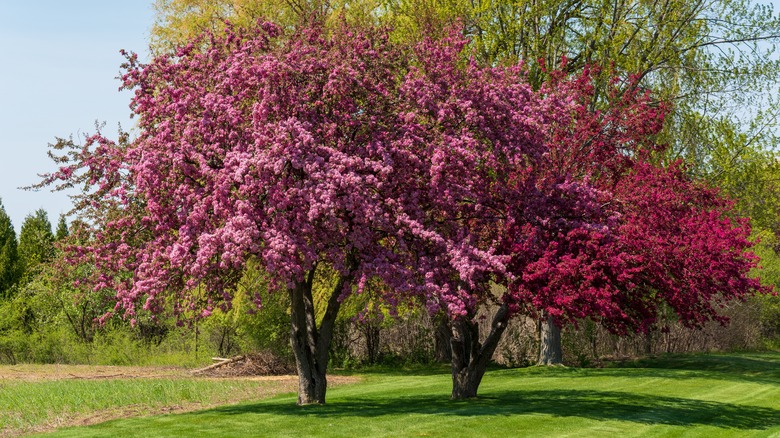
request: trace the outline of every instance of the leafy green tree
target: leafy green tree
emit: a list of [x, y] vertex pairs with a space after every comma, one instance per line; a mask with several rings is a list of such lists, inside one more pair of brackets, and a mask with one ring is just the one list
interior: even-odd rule
[[12, 287], [16, 284], [19, 275], [18, 262], [18, 252], [16, 234], [9, 216], [7, 214], [1, 202], [0, 203], [0, 298], [8, 298]]
[[54, 256], [54, 237], [50, 223], [46, 211], [42, 209], [38, 209], [35, 213], [28, 215], [23, 222], [20, 234], [18, 250], [20, 263], [24, 278], [28, 280], [32, 278], [41, 264], [50, 261]]

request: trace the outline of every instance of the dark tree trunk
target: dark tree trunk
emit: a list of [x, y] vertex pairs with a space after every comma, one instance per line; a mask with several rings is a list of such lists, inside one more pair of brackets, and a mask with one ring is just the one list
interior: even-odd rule
[[435, 318], [434, 347], [434, 359], [436, 362], [443, 363], [451, 362], [452, 358], [452, 351], [451, 342], [452, 332], [445, 315], [441, 314]]
[[369, 364], [374, 364], [378, 362], [380, 349], [381, 333], [381, 328], [378, 322], [374, 321], [368, 321], [363, 324], [362, 329], [366, 344], [366, 355]]
[[598, 360], [599, 358], [597, 344], [598, 337], [598, 333], [596, 325], [593, 321], [587, 320], [585, 324], [587, 334], [593, 359]]
[[644, 335], [644, 353], [647, 357], [648, 356], [652, 355], [653, 349], [652, 350], [653, 344], [653, 339], [652, 328], [648, 328], [646, 333]]
[[315, 269], [311, 269], [305, 280], [296, 284], [289, 292], [291, 300], [291, 345], [295, 358], [299, 381], [298, 400], [298, 405], [317, 404], [324, 404], [327, 386], [326, 372], [329, 358], [328, 353], [329, 347], [333, 337], [333, 330], [336, 318], [341, 304], [338, 299], [345, 285], [350, 279], [349, 275], [340, 277], [329, 298], [327, 308], [319, 327], [317, 327], [312, 294], [312, 289]]
[[469, 317], [461, 318], [451, 323], [452, 381], [453, 379], [452, 399], [462, 399], [473, 398], [477, 396], [477, 391], [489, 363], [501, 337], [506, 329], [509, 315], [509, 308], [505, 305], [501, 305], [492, 322], [491, 331], [484, 343], [479, 342], [479, 326]]
[[562, 363], [561, 329], [555, 323], [552, 317], [545, 312], [544, 317], [540, 324], [540, 348], [538, 365], [557, 365]]

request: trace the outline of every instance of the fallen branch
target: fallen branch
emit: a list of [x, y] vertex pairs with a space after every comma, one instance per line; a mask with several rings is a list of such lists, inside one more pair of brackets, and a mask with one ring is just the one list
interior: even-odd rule
[[229, 364], [240, 361], [245, 359], [246, 356], [240, 355], [229, 359], [225, 359], [215, 364], [210, 365], [206, 367], [191, 371], [192, 375], [198, 375]]

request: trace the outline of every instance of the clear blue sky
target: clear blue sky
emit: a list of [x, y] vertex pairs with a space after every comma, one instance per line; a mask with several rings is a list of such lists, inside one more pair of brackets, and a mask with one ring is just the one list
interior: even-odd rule
[[0, 118], [0, 198], [18, 233], [25, 216], [40, 207], [46, 210], [52, 223], [56, 223], [58, 216], [70, 209], [70, 200], [63, 193], [27, 192], [16, 188], [37, 182], [37, 174], [55, 168], [47, 156], [47, 145], [57, 137], [93, 133], [95, 120], [107, 122], [105, 133], [115, 138], [117, 122], [127, 129], [133, 126], [129, 118], [129, 92], [117, 92], [119, 67], [123, 60], [118, 50], [125, 49], [137, 52], [147, 59], [147, 40], [153, 19], [150, 0], [38, 0], [22, 1], [0, 0]]

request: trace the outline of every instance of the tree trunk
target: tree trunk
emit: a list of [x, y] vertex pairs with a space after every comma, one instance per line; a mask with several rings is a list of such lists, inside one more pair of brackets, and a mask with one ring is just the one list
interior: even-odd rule
[[647, 357], [648, 356], [652, 355], [653, 349], [652, 350], [653, 343], [652, 328], [648, 328], [646, 333], [644, 335], [644, 353]]
[[363, 323], [361, 328], [366, 342], [366, 356], [369, 364], [374, 364], [378, 362], [380, 349], [381, 333], [381, 328], [378, 321], [369, 320]]
[[436, 316], [434, 321], [435, 325], [434, 340], [434, 359], [436, 362], [443, 363], [451, 362], [452, 358], [452, 351], [451, 342], [452, 332], [448, 322], [446, 315], [441, 314]]
[[452, 357], [451, 361], [453, 386], [452, 393], [452, 399], [458, 400], [476, 397], [479, 386], [498, 343], [506, 328], [509, 314], [507, 305], [501, 305], [493, 320], [490, 333], [483, 345], [479, 340], [479, 325], [470, 317], [463, 317], [451, 322], [451, 347]]
[[327, 386], [326, 372], [329, 358], [328, 353], [329, 347], [332, 340], [335, 321], [341, 304], [338, 298], [344, 287], [351, 279], [351, 275], [340, 276], [328, 300], [327, 309], [318, 328], [316, 322], [312, 289], [315, 269], [313, 268], [308, 274], [305, 280], [296, 284], [289, 292], [291, 300], [291, 345], [295, 358], [299, 382], [297, 405], [318, 404], [324, 404]]
[[551, 315], [544, 312], [544, 318], [541, 322], [540, 337], [540, 348], [538, 365], [557, 365], [562, 363], [561, 329], [555, 323]]

